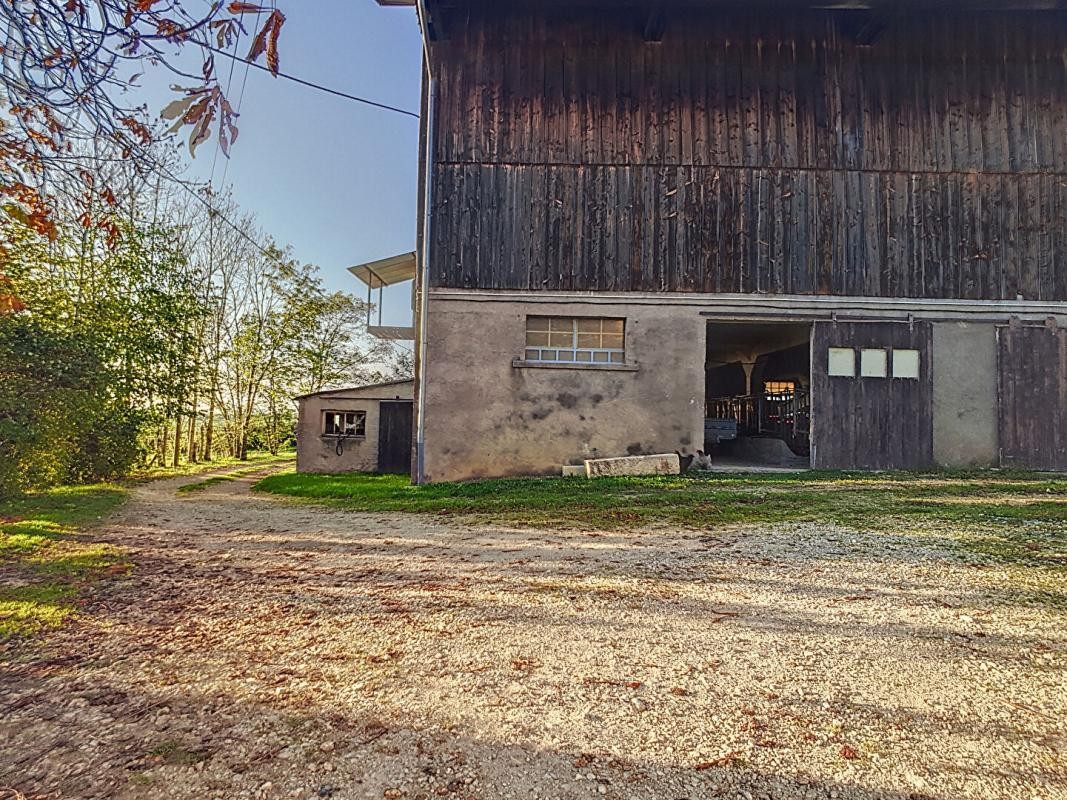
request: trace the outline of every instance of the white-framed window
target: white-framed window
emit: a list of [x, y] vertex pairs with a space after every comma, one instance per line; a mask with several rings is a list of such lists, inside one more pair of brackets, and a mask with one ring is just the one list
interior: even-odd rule
[[329, 410], [323, 412], [323, 433], [327, 436], [338, 436], [357, 437], [366, 435], [366, 411], [337, 411]]
[[618, 318], [536, 316], [528, 316], [526, 322], [526, 344], [524, 355], [525, 361], [534, 362], [602, 364], [625, 364], [625, 320]]
[[860, 353], [860, 373], [861, 377], [877, 378], [887, 378], [888, 370], [887, 350], [879, 348], [863, 348]]
[[893, 378], [904, 379], [919, 379], [920, 375], [920, 351], [911, 349], [894, 349], [892, 352], [892, 374]]
[[828, 349], [828, 375], [838, 377], [855, 377], [855, 351], [851, 348], [838, 348], [832, 347]]

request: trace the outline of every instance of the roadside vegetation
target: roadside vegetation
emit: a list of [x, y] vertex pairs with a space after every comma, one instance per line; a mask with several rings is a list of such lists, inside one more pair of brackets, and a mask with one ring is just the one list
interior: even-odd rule
[[363, 475], [312, 475], [289, 472], [269, 476], [256, 485], [257, 490], [358, 511], [401, 512], [465, 517], [475, 521], [514, 525], [604, 529], [633, 528], [667, 524], [707, 530], [729, 526], [818, 522], [859, 529], [936, 537], [978, 559], [1039, 570], [1050, 577], [1067, 578], [1067, 475], [998, 472], [878, 473], [707, 474], [699, 476], [585, 479], [565, 478], [513, 479], [411, 486], [405, 476]]
[[108, 484], [53, 488], [0, 501], [0, 643], [17, 634], [32, 634], [60, 624], [75, 610], [79, 596], [87, 587], [102, 579], [125, 574], [130, 567], [121, 551], [85, 535], [84, 529], [98, 522], [122, 503], [127, 493], [121, 486]]

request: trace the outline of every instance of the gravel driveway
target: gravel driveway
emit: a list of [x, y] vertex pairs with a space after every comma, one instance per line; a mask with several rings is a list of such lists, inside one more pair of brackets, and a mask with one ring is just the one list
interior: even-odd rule
[[37, 644], [21, 646], [0, 660], [0, 788], [0, 797], [157, 798], [658, 798], [1067, 799], [1067, 615], [1011, 595], [1007, 569], [967, 564], [930, 538], [898, 538], [812, 525], [703, 531], [574, 532], [473, 527], [437, 518], [346, 513], [250, 495], [248, 477], [182, 497], [174, 493], [180, 479], [144, 485], [103, 532], [103, 538], [130, 550], [133, 576], [94, 594], [80, 620]]

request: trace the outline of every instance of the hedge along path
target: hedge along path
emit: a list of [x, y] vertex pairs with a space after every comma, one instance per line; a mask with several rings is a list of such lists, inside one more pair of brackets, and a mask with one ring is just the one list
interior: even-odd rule
[[1065, 613], [1014, 594], [1010, 567], [967, 561], [935, 531], [922, 538], [817, 523], [734, 525], [701, 531], [674, 526], [622, 531], [527, 529], [471, 525], [424, 516], [354, 513], [248, 495], [249, 475], [179, 496], [179, 479], [142, 485], [99, 537], [130, 554], [131, 576], [98, 593], [84, 615], [46, 640], [8, 652], [0, 677], [0, 786], [23, 794], [87, 798], [317, 797], [386, 798], [669, 798], [710, 796], [884, 798], [1062, 798], [1065, 742]]

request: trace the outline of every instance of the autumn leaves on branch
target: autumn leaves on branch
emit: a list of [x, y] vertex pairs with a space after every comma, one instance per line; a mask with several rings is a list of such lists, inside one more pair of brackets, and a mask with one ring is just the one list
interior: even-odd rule
[[[216, 133], [219, 147], [227, 156], [238, 133], [236, 115], [216, 74], [212, 50], [231, 50], [237, 59], [241, 38], [251, 37], [247, 61], [262, 61], [276, 75], [280, 65], [278, 44], [285, 17], [275, 6], [242, 2], [214, 2], [200, 15], [191, 15], [179, 0], [8, 0], [0, 5], [6, 34], [0, 41], [0, 124], [0, 223], [11, 219], [51, 239], [56, 234], [47, 174], [57, 170], [85, 176], [86, 191], [95, 194], [94, 213], [81, 219], [86, 226], [102, 226], [99, 218], [115, 208], [109, 188], [95, 176], [93, 158], [132, 160], [147, 174], [159, 168], [149, 146], [164, 136], [187, 129], [190, 153]], [[121, 103], [122, 94], [136, 83], [146, 69], [163, 67], [194, 85], [173, 87], [183, 96], [166, 106], [161, 116], [173, 124], [166, 132], [150, 122], [145, 106], [130, 107]], [[187, 71], [175, 58], [190, 45], [199, 47], [204, 57], [198, 74]]]

